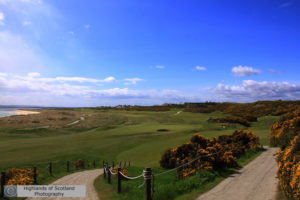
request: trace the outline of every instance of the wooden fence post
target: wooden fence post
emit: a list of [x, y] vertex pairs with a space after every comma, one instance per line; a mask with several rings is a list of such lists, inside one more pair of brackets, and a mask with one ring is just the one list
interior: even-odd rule
[[151, 168], [145, 168], [144, 173], [145, 189], [145, 200], [152, 200], [151, 189], [151, 182], [152, 172]]
[[33, 170], [33, 176], [34, 182], [36, 185], [37, 181], [37, 167], [34, 167]]
[[3, 199], [4, 195], [4, 188], [6, 176], [6, 172], [4, 171], [2, 171], [1, 176], [1, 196]]
[[118, 182], [117, 187], [118, 193], [121, 193], [121, 178], [122, 178], [120, 173], [121, 169], [122, 168], [118, 167], [117, 172], [117, 176]]
[[70, 170], [70, 161], [67, 161], [67, 172], [71, 171]]
[[119, 164], [119, 168], [121, 168], [121, 161]]
[[52, 162], [50, 162], [49, 165], [49, 173], [51, 177], [52, 175]]
[[109, 170], [110, 167], [109, 166], [107, 167], [108, 173], [108, 183], [111, 184], [111, 174]]
[[104, 163], [103, 172], [104, 179], [106, 179], [106, 165]]

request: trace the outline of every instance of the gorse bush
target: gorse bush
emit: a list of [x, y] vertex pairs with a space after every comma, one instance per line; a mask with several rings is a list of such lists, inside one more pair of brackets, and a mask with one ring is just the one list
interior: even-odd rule
[[273, 147], [274, 146], [280, 145], [282, 149], [283, 149], [290, 145], [291, 140], [295, 137], [295, 136], [300, 135], [300, 106], [294, 111], [286, 114], [280, 117], [279, 121], [275, 124], [271, 126], [270, 131], [270, 143]]
[[296, 199], [300, 199], [300, 145], [300, 106], [296, 109], [280, 117], [279, 121], [275, 124], [271, 126], [270, 131], [270, 144], [274, 146], [280, 146], [281, 150], [277, 152], [278, 172], [278, 177], [280, 181], [280, 186], [283, 191], [287, 197], [292, 197]]
[[300, 199], [300, 137], [298, 134], [292, 141], [290, 146], [283, 150], [281, 150], [277, 153], [278, 155], [277, 159], [278, 163], [278, 177], [280, 181], [280, 186], [284, 192], [288, 197], [293, 197], [296, 199]]
[[79, 159], [73, 164], [75, 165], [75, 169], [78, 169], [86, 167], [85, 166], [85, 161], [83, 159]]
[[32, 169], [30, 168], [25, 169], [11, 168], [13, 169], [8, 169], [6, 172], [6, 183], [9, 185], [30, 185], [34, 183], [34, 179], [33, 178], [34, 174]]
[[184, 111], [188, 112], [192, 112], [209, 113], [216, 111], [220, 111], [224, 113], [233, 115], [234, 116], [238, 116], [243, 118], [251, 122], [256, 120], [255, 118], [268, 115], [281, 115], [293, 111], [298, 106], [300, 106], [300, 101], [284, 101], [279, 100], [275, 101], [259, 101], [252, 103], [245, 103], [241, 104], [237, 103], [227, 103], [205, 104], [192, 104], [186, 107], [185, 107]]
[[222, 168], [229, 167], [233, 167], [237, 166], [237, 158], [254, 148], [258, 148], [259, 144], [259, 138], [250, 131], [246, 130], [237, 130], [231, 135], [224, 135], [217, 137], [219, 138], [214, 137], [211, 139], [198, 134], [193, 135], [189, 142], [172, 149], [167, 150], [162, 156], [160, 162], [160, 166], [167, 169], [171, 169], [189, 162], [199, 157], [200, 158], [182, 168], [177, 171], [178, 178], [183, 178], [189, 176], [193, 174], [198, 170], [202, 169], [210, 171]]
[[[128, 176], [128, 170], [124, 168], [121, 168], [121, 173], [122, 173], [127, 176]], [[117, 173], [117, 170], [119, 166], [115, 166], [112, 170], [113, 173]]]

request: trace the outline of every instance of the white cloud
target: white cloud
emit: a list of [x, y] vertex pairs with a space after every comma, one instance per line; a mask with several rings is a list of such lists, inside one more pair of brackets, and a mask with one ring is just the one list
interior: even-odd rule
[[155, 68], [160, 69], [164, 69], [166, 67], [162, 65], [158, 65], [156, 66], [155, 67]]
[[62, 81], [67, 81], [83, 83], [84, 82], [94, 83], [105, 82], [114, 82], [117, 80], [113, 77], [111, 76], [109, 77], [108, 77], [102, 80], [100, 79], [87, 78], [81, 77], [56, 77], [55, 80]]
[[27, 76], [32, 77], [40, 77], [40, 73], [36, 72], [32, 72], [27, 74], [29, 75]]
[[6, 73], [0, 73], [0, 77], [1, 75], [3, 77], [9, 75]]
[[246, 66], [244, 66], [238, 65], [240, 66], [236, 66], [232, 68], [232, 72], [233, 72], [235, 76], [242, 77], [248, 76], [252, 74], [260, 74], [261, 72], [261, 70]]
[[142, 81], [143, 81], [143, 79], [137, 78], [127, 78], [123, 80], [125, 81], [124, 85], [135, 85], [137, 82]]
[[110, 76], [100, 81], [101, 82], [115, 82], [116, 80], [114, 77]]
[[[134, 90], [127, 88], [119, 88], [101, 89], [97, 88], [97, 84], [81, 85], [71, 83], [74, 80], [83, 82], [85, 81], [98, 80], [85, 78], [77, 79], [63, 79], [71, 82], [67, 83], [59, 81], [55, 78], [46, 78], [39, 76], [36, 72], [24, 77], [16, 76], [0, 77], [0, 89], [1, 93], [0, 100], [0, 104], [15, 104], [55, 106], [92, 106], [107, 105], [130, 104], [142, 104], [144, 105], [159, 104], [167, 102], [178, 102], [188, 100], [195, 100], [195, 96], [184, 94], [178, 91], [174, 90]], [[111, 81], [116, 79], [107, 77], [106, 81], [110, 80]], [[140, 79], [134, 78], [136, 82]], [[130, 80], [134, 82], [133, 78], [128, 80]], [[98, 79], [103, 81], [106, 79]]]
[[25, 20], [25, 22], [24, 20], [22, 24], [24, 25], [22, 26], [27, 26], [32, 24], [32, 22], [30, 21]]
[[3, 12], [0, 12], [0, 24], [1, 26], [5, 25], [4, 21], [5, 17]]
[[86, 82], [95, 83], [99, 82], [99, 80], [90, 78], [78, 77], [56, 77], [55, 80], [62, 81], [78, 82], [83, 83], [81, 82]]
[[299, 85], [286, 82], [272, 82], [264, 81], [260, 82], [252, 80], [244, 80], [241, 86], [232, 85], [232, 86], [220, 84], [214, 89], [214, 94], [219, 96], [220, 101], [228, 101], [226, 100], [232, 101], [245, 102], [260, 100], [274, 100], [278, 99], [289, 100], [295, 100], [300, 99], [300, 87]]
[[197, 69], [195, 70], [204, 71], [206, 70], [206, 67], [200, 66], [196, 66], [195, 68]]
[[43, 77], [39, 77], [41, 76], [40, 73], [36, 72], [30, 72], [32, 73], [28, 73], [27, 76], [20, 76], [16, 75], [12, 77], [14, 77], [14, 79], [27, 81], [36, 82], [41, 82], [45, 83], [54, 82], [69, 82], [88, 83], [104, 83], [104, 82], [108, 83], [115, 82], [116, 80], [114, 77], [110, 76], [104, 79], [98, 79], [82, 77], [58, 77], [52, 78], [46, 77], [48, 78]]

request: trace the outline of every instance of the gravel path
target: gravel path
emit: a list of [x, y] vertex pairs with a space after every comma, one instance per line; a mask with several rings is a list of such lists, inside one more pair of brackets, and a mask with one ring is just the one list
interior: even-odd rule
[[276, 198], [277, 189], [278, 181], [276, 177], [277, 168], [277, 164], [275, 158], [275, 154], [278, 149], [265, 147], [267, 150], [251, 162], [236, 173], [227, 178], [215, 187], [206, 193], [198, 197], [197, 200], [275, 200]]
[[47, 200], [45, 199], [54, 200], [99, 200], [99, 198], [96, 191], [94, 187], [94, 181], [99, 175], [103, 173], [103, 169], [96, 169], [94, 170], [88, 170], [71, 174], [63, 177], [59, 179], [52, 183], [50, 184], [53, 185], [85, 185], [86, 187], [86, 197], [84, 198], [29, 198], [26, 200]]

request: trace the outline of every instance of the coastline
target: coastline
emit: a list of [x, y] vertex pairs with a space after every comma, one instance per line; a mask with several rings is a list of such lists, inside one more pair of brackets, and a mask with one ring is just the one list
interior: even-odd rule
[[40, 114], [40, 112], [35, 111], [21, 110], [16, 110], [14, 111], [15, 115], [29, 115], [36, 114]]

